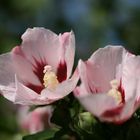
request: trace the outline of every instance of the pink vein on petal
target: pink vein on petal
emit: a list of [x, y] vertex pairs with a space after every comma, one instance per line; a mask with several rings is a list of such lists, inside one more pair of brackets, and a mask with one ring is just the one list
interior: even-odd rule
[[105, 111], [102, 115], [102, 117], [114, 117], [119, 114], [120, 114], [120, 113], [122, 110], [123, 106], [121, 106], [117, 107], [117, 108]]
[[40, 81], [42, 85], [41, 86], [39, 85], [35, 85], [31, 83], [28, 83], [27, 86], [39, 94], [40, 94], [40, 92], [44, 89], [43, 82], [44, 72], [43, 74], [44, 66], [48, 64], [47, 63], [40, 59], [40, 61], [39, 61], [34, 57], [33, 57], [35, 64], [31, 64], [33, 65], [33, 71], [36, 76], [37, 76]]
[[30, 83], [26, 85], [28, 87], [37, 93], [38, 93], [39, 95], [44, 88], [42, 84], [42, 86], [34, 85]]
[[39, 61], [34, 57], [33, 57], [35, 64], [33, 64], [34, 70], [33, 71], [35, 74], [39, 79], [42, 84], [43, 82], [44, 72], [43, 74], [44, 66], [48, 65], [47, 64], [47, 63], [40, 59], [40, 61]]
[[118, 88], [118, 90], [121, 94], [122, 98], [122, 103], [125, 103], [125, 92], [122, 86], [122, 81], [121, 79], [120, 84]]
[[59, 66], [58, 64], [57, 73], [57, 77], [59, 82], [61, 82], [65, 80], [66, 80], [67, 76], [67, 67], [66, 62], [60, 62]]

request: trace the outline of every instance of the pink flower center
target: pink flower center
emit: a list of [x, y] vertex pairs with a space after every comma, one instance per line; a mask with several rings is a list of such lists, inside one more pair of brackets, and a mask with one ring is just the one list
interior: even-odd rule
[[[43, 89], [47, 87], [48, 87], [48, 85], [44, 83], [47, 83], [45, 82], [44, 81], [44, 77], [49, 77], [53, 79], [54, 80], [46, 80], [50, 82], [56, 81], [55, 82], [55, 84], [50, 84], [49, 83], [49, 88], [51, 87], [50, 85], [53, 85], [52, 89], [56, 87], [57, 83], [56, 85], [57, 81], [56, 83], [57, 79], [59, 83], [64, 82], [62, 81], [66, 80], [67, 76], [67, 67], [65, 62], [62, 63], [62, 61], [58, 66], [57, 71], [55, 72], [52, 70], [51, 72], [53, 73], [48, 75], [50, 76], [47, 76], [47, 73], [46, 76], [45, 75], [45, 69], [46, 65], [48, 67], [47, 70], [52, 69], [52, 67], [42, 60], [40, 61], [36, 60], [36, 58], [34, 58], [35, 64], [33, 64], [34, 69], [33, 71], [38, 78], [39, 80], [42, 84], [43, 85], [35, 85], [31, 83], [27, 83], [26, 86], [30, 88], [39, 94], [40, 94]], [[53, 78], [51, 77], [55, 77]]]

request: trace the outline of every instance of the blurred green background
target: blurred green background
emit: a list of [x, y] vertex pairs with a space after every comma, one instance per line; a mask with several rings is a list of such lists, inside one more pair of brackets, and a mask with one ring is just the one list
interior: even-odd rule
[[[140, 0], [1, 0], [0, 3], [0, 54], [4, 53], [11, 50], [15, 46], [20, 44], [21, 42], [20, 38], [27, 28], [32, 27], [44, 27], [49, 29], [57, 33], [73, 30], [75, 34], [76, 38], [76, 63], [79, 58], [86, 59], [93, 53], [93, 51], [100, 47], [103, 47], [110, 44], [113, 45], [122, 45], [126, 48], [131, 52], [136, 54], [140, 54]], [[6, 140], [17, 139], [21, 136], [15, 135], [15, 134], [19, 133], [18, 127], [16, 122], [15, 113], [15, 106], [6, 100], [2, 97], [0, 97], [0, 140]]]

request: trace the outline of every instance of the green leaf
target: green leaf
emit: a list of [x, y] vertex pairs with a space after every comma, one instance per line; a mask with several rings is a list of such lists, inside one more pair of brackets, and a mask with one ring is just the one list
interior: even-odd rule
[[54, 134], [60, 129], [55, 129], [57, 128], [53, 129], [49, 129], [39, 132], [35, 134], [29, 135], [23, 137], [23, 140], [47, 140], [52, 138], [56, 135]]

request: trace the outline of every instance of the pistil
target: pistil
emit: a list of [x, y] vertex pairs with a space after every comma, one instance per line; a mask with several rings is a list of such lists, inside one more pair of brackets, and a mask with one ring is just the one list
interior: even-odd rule
[[111, 97], [115, 98], [116, 101], [119, 105], [122, 101], [122, 97], [120, 92], [118, 91], [119, 83], [115, 78], [114, 80], [113, 80], [110, 82], [111, 88], [108, 92], [107, 94], [110, 96], [113, 96]]
[[43, 79], [44, 83], [42, 84], [46, 87], [44, 88], [48, 88], [50, 90], [54, 90], [57, 86], [59, 83], [57, 79], [57, 77], [55, 73], [50, 65], [46, 65], [44, 68], [44, 72], [43, 70], [44, 75]]

